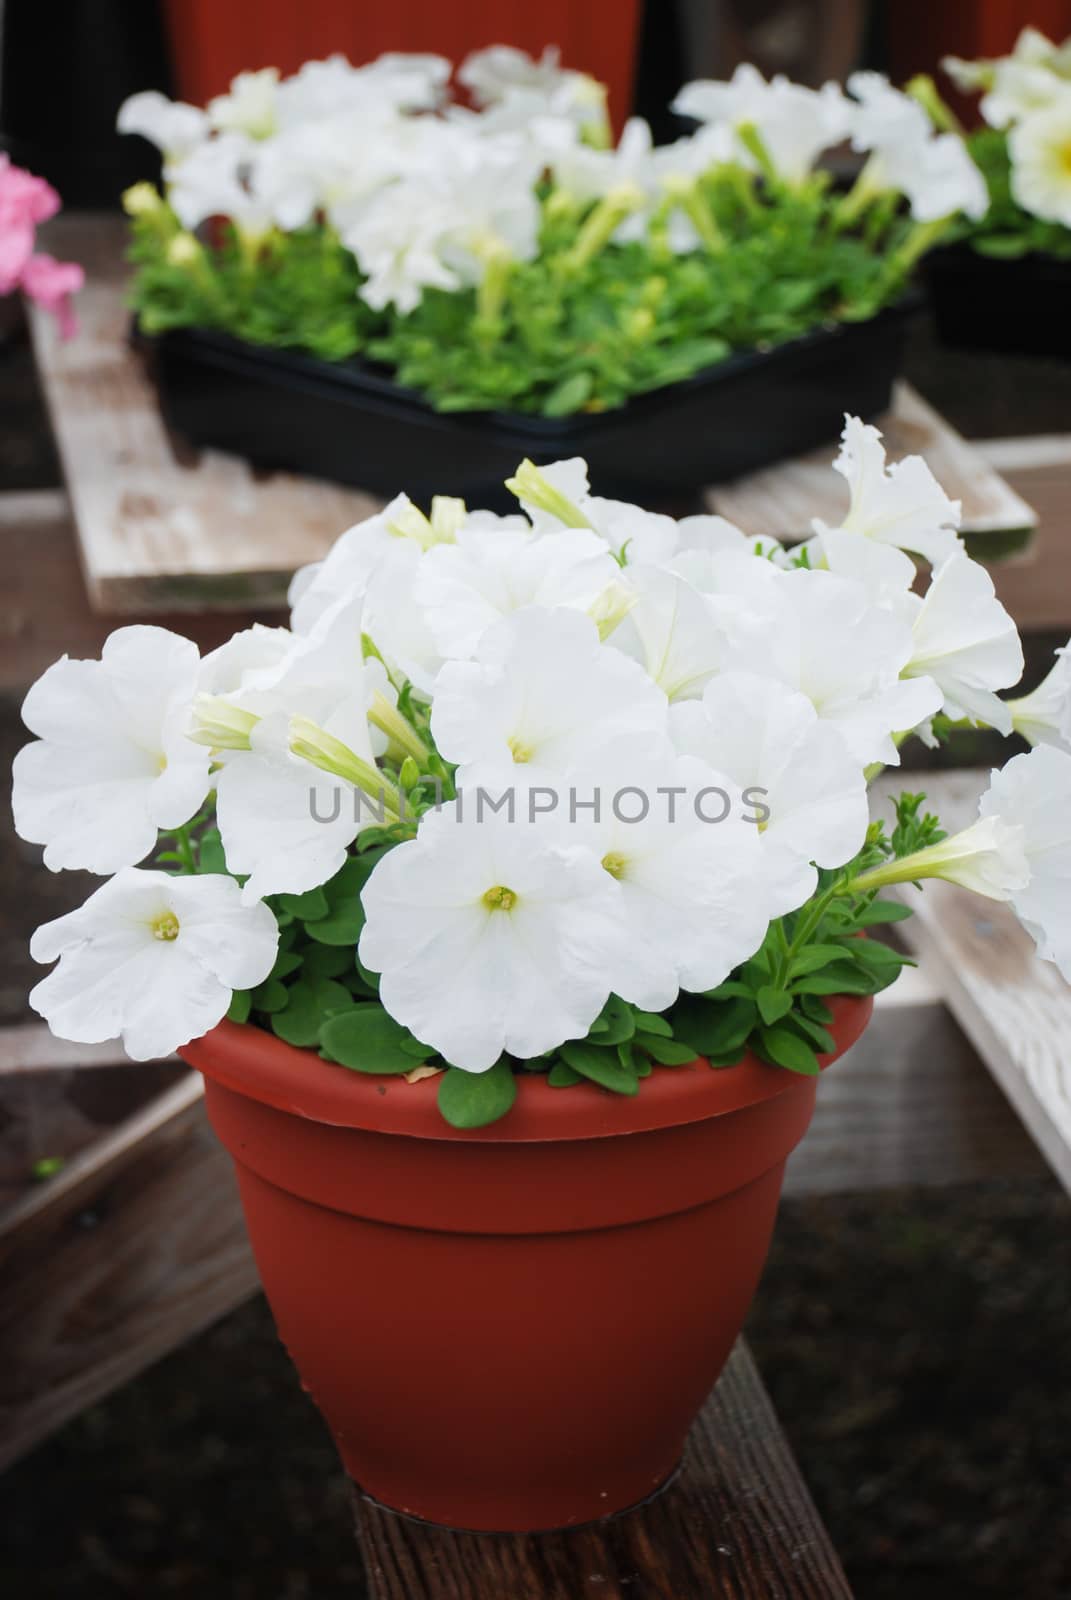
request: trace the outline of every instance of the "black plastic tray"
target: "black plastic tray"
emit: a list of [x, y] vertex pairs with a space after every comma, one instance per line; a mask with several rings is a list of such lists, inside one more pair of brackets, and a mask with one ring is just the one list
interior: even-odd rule
[[925, 270], [939, 336], [949, 346], [1071, 359], [1071, 261], [1035, 254], [1009, 260], [983, 256], [963, 243], [938, 250], [926, 259]]
[[909, 297], [869, 321], [827, 327], [767, 351], [742, 353], [684, 381], [635, 398], [616, 410], [554, 419], [501, 412], [442, 413], [383, 373], [354, 362], [330, 363], [302, 354], [249, 344], [211, 330], [178, 330], [138, 342], [148, 347], [167, 423], [194, 444], [238, 453], [263, 468], [291, 470], [329, 478], [387, 496], [404, 489], [420, 502], [434, 493], [457, 495], [492, 508], [510, 502], [502, 484], [525, 456], [541, 463], [579, 454], [588, 460], [592, 484], [604, 495], [640, 500], [671, 499], [837, 439], [846, 412], [869, 418], [886, 408], [900, 361], [907, 318], [918, 302]]

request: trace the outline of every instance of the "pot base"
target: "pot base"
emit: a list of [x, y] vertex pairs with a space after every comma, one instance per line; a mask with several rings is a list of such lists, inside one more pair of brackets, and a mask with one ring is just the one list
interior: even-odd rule
[[547, 1535], [555, 1533], [578, 1531], [628, 1516], [657, 1500], [676, 1483], [683, 1468], [683, 1457], [652, 1490], [641, 1498], [614, 1510], [608, 1511], [595, 1517], [546, 1526], [504, 1529], [461, 1527], [452, 1523], [433, 1520], [379, 1499], [351, 1478], [350, 1482], [352, 1497], [359, 1514], [359, 1502], [407, 1522], [448, 1533], [472, 1535], [479, 1537], [500, 1537], [514, 1534]]

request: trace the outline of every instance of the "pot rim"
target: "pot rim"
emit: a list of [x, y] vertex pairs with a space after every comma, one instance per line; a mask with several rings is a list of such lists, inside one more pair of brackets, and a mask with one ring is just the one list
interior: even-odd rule
[[[313, 1050], [295, 1047], [260, 1028], [225, 1020], [206, 1035], [182, 1047], [178, 1054], [212, 1081], [274, 1109], [326, 1125], [440, 1141], [502, 1144], [571, 1141], [641, 1133], [726, 1115], [785, 1094], [800, 1086], [799, 1075], [765, 1063], [749, 1051], [736, 1066], [713, 1069], [703, 1057], [686, 1066], [655, 1067], [634, 1098], [615, 1094], [587, 1082], [562, 1090], [550, 1087], [544, 1074], [519, 1073], [515, 1105], [502, 1120], [478, 1129], [457, 1129], [445, 1122], [437, 1107], [438, 1077], [410, 1084], [403, 1077], [365, 1074], [323, 1061]], [[818, 1058], [823, 1068], [848, 1050], [865, 1030], [873, 1008], [873, 996], [837, 996], [829, 998], [836, 1051]]]

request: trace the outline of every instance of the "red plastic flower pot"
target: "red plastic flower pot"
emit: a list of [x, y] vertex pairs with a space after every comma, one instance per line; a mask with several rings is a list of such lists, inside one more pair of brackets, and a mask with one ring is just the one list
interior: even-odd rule
[[[513, 1531], [572, 1526], [646, 1499], [674, 1473], [687, 1431], [741, 1330], [767, 1254], [787, 1157], [807, 1130], [817, 1082], [747, 1058], [733, 1068], [657, 1067], [634, 1099], [583, 1085], [559, 1091], [538, 1075], [523, 1075], [514, 1109], [499, 1124], [466, 1133], [448, 1127], [437, 1112], [435, 1079], [416, 1084], [348, 1072], [253, 1028], [224, 1023], [182, 1052], [205, 1075], [208, 1116], [234, 1158], [252, 1246], [281, 1337], [333, 1433], [345, 1468], [363, 1492], [398, 1510], [459, 1529]], [[854, 1044], [870, 1017], [871, 999], [834, 1001], [837, 1056]]]

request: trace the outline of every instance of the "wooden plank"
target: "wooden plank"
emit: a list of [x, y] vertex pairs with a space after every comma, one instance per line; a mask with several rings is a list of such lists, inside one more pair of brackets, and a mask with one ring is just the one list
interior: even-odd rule
[[256, 620], [280, 623], [286, 616], [266, 610], [243, 613], [142, 611], [119, 617], [99, 615], [91, 609], [79, 563], [77, 542], [67, 495], [58, 489], [0, 494], [0, 541], [5, 573], [4, 605], [0, 613], [0, 692], [24, 690], [64, 652], [74, 658], [98, 657], [109, 631], [123, 623], [148, 622], [171, 628], [194, 639], [204, 653], [227, 640], [234, 631]]
[[[915, 916], [896, 926], [911, 949], [921, 957], [952, 1012], [1060, 1180], [1071, 1190], [1071, 989], [1052, 964], [1038, 959], [1033, 943], [1008, 906], [979, 898], [952, 885], [931, 881], [919, 892], [909, 887], [901, 892]], [[969, 771], [924, 775], [929, 802], [950, 832], [964, 826], [977, 814], [977, 800], [988, 779], [984, 773]], [[885, 774], [874, 786], [874, 804], [887, 814], [884, 798], [904, 785], [896, 774]]]
[[907, 968], [898, 983], [877, 997], [873, 1021], [850, 1053], [822, 1076], [812, 1126], [787, 1165], [784, 1193], [791, 1196], [887, 1189], [913, 1185], [939, 1185], [1038, 1175], [1046, 1169], [1038, 1151], [930, 980]]
[[239, 1207], [229, 1157], [212, 1135], [203, 1113], [201, 1080], [188, 1073], [71, 1161], [57, 1179], [14, 1205], [0, 1223], [0, 1256], [5, 1288], [0, 1298], [0, 1470], [68, 1420], [248, 1298], [259, 1286]]
[[83, 263], [88, 278], [79, 298], [80, 334], [69, 342], [60, 341], [52, 318], [32, 306], [29, 313], [37, 360], [71, 500], [91, 603], [101, 611], [126, 613], [144, 610], [234, 609], [282, 603], [289, 575], [301, 564], [319, 559], [344, 529], [375, 511], [379, 502], [359, 492], [289, 474], [259, 474], [242, 460], [213, 452], [181, 458], [162, 421], [153, 385], [128, 340], [129, 313], [124, 302], [127, 271], [122, 259], [125, 225], [122, 217], [71, 215], [57, 219], [46, 229], [47, 247], [56, 254]]
[[691, 1432], [680, 1477], [656, 1500], [620, 1517], [564, 1533], [485, 1536], [448, 1532], [405, 1519], [367, 1501], [355, 1499], [359, 1538], [364, 1556], [371, 1600], [576, 1600], [581, 1596], [599, 1596], [601, 1600], [844, 1600], [850, 1593], [841, 1565], [813, 1504], [750, 1355], [741, 1341]]
[[[966, 532], [983, 533], [1034, 528], [1038, 519], [1030, 505], [1004, 481], [986, 460], [904, 381], [896, 383], [892, 407], [876, 424], [883, 430], [890, 459], [921, 453], [948, 495], [963, 502], [963, 527]], [[818, 518], [833, 527], [840, 523], [847, 508], [847, 486], [830, 468], [836, 449], [828, 445], [806, 455], [775, 465], [705, 492], [708, 507], [752, 534], [799, 539], [810, 535], [812, 519]]]
[[[1030, 462], [1025, 464], [1008, 468], [1008, 481], [1035, 507], [1040, 523], [1030, 545], [1028, 561], [995, 561], [989, 566], [997, 594], [1022, 631], [1056, 629], [1071, 635], [1071, 463], [1055, 458]], [[1034, 440], [1008, 441], [1029, 446]]]

